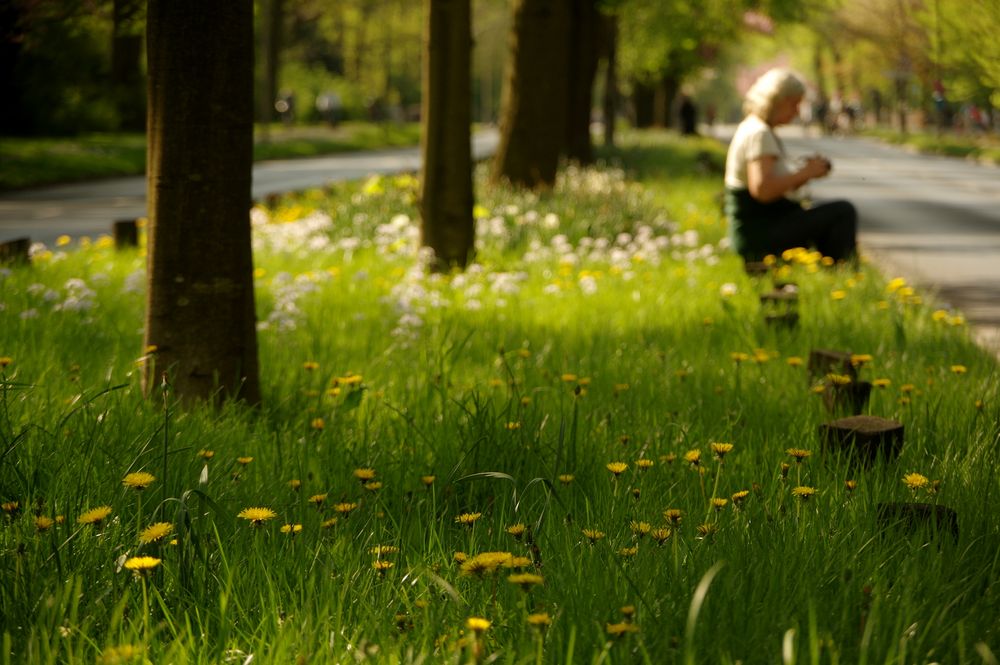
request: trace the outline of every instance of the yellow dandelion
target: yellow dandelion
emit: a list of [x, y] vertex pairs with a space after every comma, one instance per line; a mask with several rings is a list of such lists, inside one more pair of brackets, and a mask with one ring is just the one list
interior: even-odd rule
[[661, 463], [669, 465], [676, 461], [676, 454], [672, 453], [666, 453], [668, 454], [661, 455], [660, 458]]
[[960, 364], [950, 365], [950, 371], [955, 374], [966, 374], [967, 370], [966, 366]]
[[302, 363], [302, 368], [307, 371], [316, 371], [319, 367], [319, 363], [315, 361], [309, 360], [311, 361], [306, 361]]
[[492, 573], [510, 561], [514, 556], [509, 552], [484, 552], [467, 559], [461, 563], [460, 570], [463, 575], [470, 575], [481, 576], [487, 573]]
[[363, 485], [364, 489], [368, 491], [374, 492], [379, 490], [383, 487], [383, 483], [379, 481], [371, 481], [373, 482], [368, 482]]
[[914, 491], [926, 487], [930, 480], [924, 475], [917, 473], [908, 473], [903, 477], [903, 481], [907, 486], [910, 489]]
[[616, 477], [628, 469], [628, 464], [623, 462], [611, 462], [606, 465], [607, 470], [609, 471]]
[[727, 454], [732, 451], [734, 446], [732, 443], [720, 442], [713, 442], [710, 446], [713, 453], [721, 462]]
[[508, 576], [508, 581], [513, 584], [519, 585], [523, 590], [528, 591], [534, 586], [544, 584], [544, 580], [542, 576], [534, 573], [520, 573]]
[[145, 574], [150, 572], [161, 564], [161, 559], [148, 556], [139, 556], [127, 559], [124, 564], [125, 568], [139, 574]]
[[636, 465], [639, 470], [642, 471], [648, 470], [650, 468], [654, 465], [654, 461], [647, 459], [640, 459], [636, 461]]
[[627, 558], [635, 557], [638, 551], [638, 546], [625, 547], [620, 549], [619, 548], [618, 553], [620, 557]]
[[325, 427], [325, 419], [318, 417], [310, 420], [310, 428], [317, 430], [323, 430]]
[[623, 616], [627, 620], [631, 620], [636, 613], [636, 609], [634, 605], [625, 605], [627, 606], [622, 606], [619, 610]]
[[852, 354], [850, 358], [851, 365], [855, 367], [860, 367], [873, 361], [873, 356], [870, 354]]
[[788, 463], [782, 462], [780, 466], [780, 475], [782, 479], [786, 479], [791, 467]]
[[728, 499], [719, 497], [713, 497], [711, 500], [711, 504], [713, 508], [717, 511], [723, 510], [728, 503]]
[[6, 356], [0, 356], [0, 369], [5, 368], [13, 363], [13, 358]]
[[123, 644], [123, 645], [110, 646], [103, 651], [99, 662], [103, 665], [123, 665], [135, 661], [144, 654], [144, 647], [140, 645]]
[[374, 479], [376, 475], [375, 469], [370, 468], [358, 468], [353, 471], [353, 476], [362, 483], [366, 483]]
[[683, 514], [680, 509], [672, 508], [664, 511], [663, 515], [665, 520], [675, 527], [679, 525], [683, 518]]
[[561, 375], [561, 381], [568, 383], [576, 382], [579, 377], [575, 374], [569, 373], [565, 373]]
[[831, 299], [836, 301], [845, 299], [847, 295], [846, 291], [839, 289], [831, 291]]
[[533, 627], [540, 629], [544, 629], [551, 625], [552, 619], [548, 613], [531, 613], [526, 618], [527, 623]]
[[732, 494], [730, 498], [735, 508], [740, 508], [742, 504], [750, 494], [748, 490], [741, 490]]
[[808, 486], [797, 486], [792, 491], [793, 496], [803, 501], [805, 501], [817, 494], [818, 490], [815, 488]]
[[789, 366], [794, 367], [798, 367], [803, 366], [804, 362], [802, 358], [797, 356], [791, 356], [786, 358], [786, 362]]
[[346, 517], [351, 513], [358, 508], [358, 504], [354, 502], [343, 502], [334, 504], [333, 509], [336, 512], [341, 514]]
[[513, 536], [517, 539], [521, 539], [526, 531], [526, 526], [522, 523], [518, 523], [510, 526], [506, 529], [507, 533]]
[[696, 529], [698, 538], [703, 539], [708, 538], [718, 532], [718, 525], [714, 523], [705, 523], [697, 526]]
[[649, 533], [651, 529], [651, 525], [647, 522], [637, 521], [632, 521], [630, 524], [630, 528], [633, 534], [637, 535], [641, 538]]
[[134, 472], [126, 475], [122, 480], [123, 485], [129, 488], [141, 491], [148, 487], [156, 479], [153, 475], [146, 472]]
[[683, 457], [684, 460], [692, 466], [696, 467], [700, 465], [701, 459], [701, 451], [696, 449], [686, 451]]
[[0, 508], [5, 513], [9, 515], [16, 515], [20, 509], [20, 505], [19, 501], [7, 501], [0, 504]]
[[316, 494], [309, 497], [308, 502], [313, 504], [318, 510], [327, 498], [328, 494], [326, 492], [321, 494]]
[[672, 530], [668, 528], [657, 528], [650, 531], [650, 536], [657, 544], [661, 545], [669, 539], [672, 534]]
[[212, 459], [215, 455], [215, 451], [208, 449], [201, 449], [197, 454], [197, 456], [207, 461]]
[[849, 480], [845, 480], [845, 488], [847, 492], [852, 492], [856, 489], [857, 485], [857, 481], [852, 479], [847, 479]]
[[254, 457], [246, 456], [244, 457], [238, 457], [237, 460], [238, 464], [245, 467], [254, 461]]
[[161, 540], [173, 532], [173, 525], [168, 522], [158, 522], [147, 527], [139, 533], [139, 544], [149, 544]]
[[321, 528], [326, 529], [330, 529], [338, 523], [338, 517], [333, 517], [326, 520], [321, 523]]
[[732, 360], [738, 364], [748, 361], [750, 359], [750, 355], [746, 353], [742, 352], [731, 352], [730, 355], [731, 360]]
[[910, 383], [900, 385], [900, 392], [905, 394], [915, 391], [915, 385]]
[[466, 628], [476, 634], [481, 634], [490, 628], [491, 624], [489, 620], [479, 617], [469, 617], [466, 622]]
[[609, 636], [618, 637], [631, 633], [635, 633], [639, 632], [639, 628], [635, 624], [628, 622], [613, 623], [606, 624], [606, 631]]
[[558, 479], [563, 485], [568, 485], [574, 481], [575, 477], [573, 474], [559, 474]]
[[56, 521], [49, 517], [45, 516], [36, 516], [34, 520], [35, 528], [40, 532], [46, 531], [52, 527]]
[[877, 378], [872, 381], [873, 386], [882, 389], [886, 388], [891, 385], [891, 380], [887, 378]]
[[288, 523], [283, 525], [280, 529], [280, 532], [286, 534], [293, 536], [299, 534], [303, 529], [302, 524], [292, 524]]
[[593, 544], [605, 537], [605, 533], [599, 530], [593, 529], [582, 529], [583, 535]]
[[425, 475], [420, 478], [422, 484], [428, 487], [434, 484], [436, 477], [435, 475]]
[[810, 456], [811, 456], [811, 451], [802, 449], [792, 448], [786, 449], [786, 453], [794, 459], [796, 463], [800, 463]]
[[831, 373], [826, 376], [827, 381], [836, 386], [845, 386], [851, 384], [853, 380], [851, 376], [839, 374]]
[[291, 490], [296, 491], [300, 490], [302, 484], [301, 480], [297, 479], [290, 479], [287, 484]]
[[512, 431], [515, 430], [519, 430], [521, 427], [521, 423], [518, 421], [510, 421], [506, 423], [505, 428]]
[[265, 521], [275, 518], [277, 514], [269, 508], [263, 507], [250, 507], [243, 510], [236, 516], [249, 521], [251, 525], [257, 527], [262, 526]]
[[383, 575], [390, 569], [394, 566], [393, 562], [381, 559], [377, 559], [372, 562], [372, 567], [378, 574]]
[[465, 513], [458, 515], [455, 519], [456, 523], [471, 527], [482, 517], [482, 512], [476, 512], [474, 513]]
[[399, 550], [398, 546], [392, 545], [379, 545], [372, 547], [369, 551], [369, 553], [379, 557], [391, 554], [396, 554]]
[[78, 517], [78, 523], [82, 525], [98, 525], [111, 514], [112, 510], [111, 506], [100, 506], [86, 511]]

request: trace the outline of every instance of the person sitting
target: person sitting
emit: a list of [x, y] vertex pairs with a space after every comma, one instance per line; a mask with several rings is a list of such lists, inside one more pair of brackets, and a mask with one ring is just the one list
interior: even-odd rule
[[805, 84], [791, 70], [771, 69], [758, 79], [747, 92], [744, 103], [745, 118], [738, 127], [728, 149], [725, 177], [725, 208], [733, 248], [747, 261], [759, 261], [768, 255], [780, 255], [784, 250], [796, 247], [814, 247], [824, 255], [838, 261], [853, 259], [856, 254], [857, 213], [853, 204], [845, 200], [831, 201], [806, 207], [800, 200], [798, 190], [809, 181], [827, 176], [832, 168], [829, 160], [820, 156], [810, 156], [798, 170], [790, 164], [782, 143], [774, 129], [795, 119], [805, 92]]

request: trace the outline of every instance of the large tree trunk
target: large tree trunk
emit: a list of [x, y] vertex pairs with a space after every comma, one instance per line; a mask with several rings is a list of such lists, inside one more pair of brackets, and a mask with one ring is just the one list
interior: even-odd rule
[[258, 101], [259, 105], [258, 118], [262, 123], [269, 123], [275, 120], [275, 104], [278, 94], [278, 77], [284, 20], [284, 0], [266, 0], [262, 5], [261, 33], [262, 83]]
[[592, 98], [592, 92], [600, 53], [598, 49], [598, 33], [600, 16], [594, 0], [578, 0], [572, 4], [569, 65], [567, 119], [565, 155], [571, 160], [587, 165], [593, 161], [593, 154], [590, 130]]
[[507, 69], [502, 98], [501, 129], [500, 141], [494, 163], [493, 178], [526, 187], [550, 187], [554, 185], [565, 133], [569, 45], [569, 0], [514, 0]]
[[604, 15], [601, 20], [603, 41], [602, 48], [606, 63], [602, 109], [604, 128], [603, 142], [605, 146], [613, 146], [615, 137], [615, 123], [617, 114], [618, 96], [617, 69], [617, 17], [610, 15]]
[[426, 8], [425, 47], [423, 63], [422, 131], [422, 186], [420, 207], [422, 220], [422, 244], [434, 251], [433, 269], [444, 270], [454, 266], [464, 267], [470, 259], [474, 250], [473, 191], [470, 129], [471, 121], [471, 17], [470, 0], [428, 0]]
[[633, 90], [632, 99], [632, 104], [634, 112], [634, 116], [633, 120], [635, 128], [648, 128], [653, 126], [655, 118], [654, 107], [654, 98], [655, 96], [653, 88], [648, 84], [635, 81], [632, 86]]
[[670, 74], [664, 74], [659, 85], [654, 92], [654, 124], [659, 127], [670, 128], [674, 127], [674, 103], [678, 93], [680, 86], [678, 78]]
[[253, 95], [253, 0], [149, 0], [147, 21], [148, 95], [148, 160], [147, 169], [149, 225], [146, 327], [146, 347], [156, 347], [146, 365], [145, 388], [150, 392], [164, 372], [176, 395], [184, 402], [242, 398], [252, 403], [260, 401], [250, 238]]

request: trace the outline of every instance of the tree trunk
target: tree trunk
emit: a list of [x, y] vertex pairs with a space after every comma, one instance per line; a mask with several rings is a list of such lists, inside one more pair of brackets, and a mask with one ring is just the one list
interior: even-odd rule
[[567, 75], [569, 64], [569, 0], [514, 0], [508, 59], [502, 101], [500, 140], [494, 163], [493, 179], [508, 181], [515, 185], [533, 188], [554, 186], [565, 131], [566, 117], [565, 111], [568, 92]]
[[146, 344], [151, 350], [143, 379], [148, 394], [165, 373], [173, 391], [184, 402], [241, 398], [254, 404], [260, 399], [250, 237], [253, 95], [253, 0], [149, 0], [147, 21], [148, 97], [148, 152], [147, 175], [149, 229], [147, 279]]
[[637, 81], [633, 83], [632, 105], [634, 110], [634, 126], [637, 128], [648, 128], [653, 126], [654, 122], [654, 92], [651, 86]]
[[592, 98], [592, 93], [599, 57], [598, 43], [599, 13], [594, 0], [577, 0], [572, 6], [567, 105], [567, 118], [565, 154], [568, 158], [581, 164], [590, 164], [593, 160], [593, 154], [590, 130]]
[[654, 90], [654, 125], [659, 127], [670, 128], [674, 127], [673, 116], [674, 101], [679, 90], [679, 80], [674, 76], [666, 73], [661, 80], [660, 85]]
[[604, 126], [604, 146], [613, 146], [615, 137], [615, 124], [617, 113], [618, 98], [617, 79], [617, 19], [613, 16], [607, 15], [602, 17], [603, 37], [603, 49], [606, 63], [602, 111]]
[[473, 196], [471, 146], [471, 13], [470, 0], [428, 0], [425, 10], [426, 21], [423, 65], [422, 132], [421, 226], [422, 244], [435, 252], [432, 267], [436, 270], [445, 270], [452, 267], [464, 267], [471, 258], [474, 248]]

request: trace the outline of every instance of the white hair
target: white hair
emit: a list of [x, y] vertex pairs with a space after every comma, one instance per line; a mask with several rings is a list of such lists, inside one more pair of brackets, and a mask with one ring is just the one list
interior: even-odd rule
[[806, 90], [805, 85], [798, 75], [787, 69], [775, 68], [768, 71], [756, 80], [745, 95], [744, 102], [744, 112], [748, 115], [755, 115], [766, 122], [770, 120], [770, 116], [776, 103], [780, 100], [790, 98], [803, 96]]

